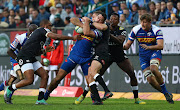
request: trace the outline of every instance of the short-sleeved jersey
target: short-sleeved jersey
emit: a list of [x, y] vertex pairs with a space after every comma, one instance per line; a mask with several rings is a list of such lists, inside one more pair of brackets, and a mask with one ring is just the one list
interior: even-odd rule
[[110, 33], [109, 32], [109, 26], [107, 23], [108, 29], [104, 31], [102, 31], [102, 37], [101, 37], [99, 42], [98, 42], [94, 48], [95, 48], [95, 54], [98, 54], [100, 53], [103, 54], [101, 53], [108, 54], [109, 46], [108, 48], [109, 37]]
[[24, 34], [18, 35], [16, 36], [14, 40], [10, 45], [10, 47], [14, 52], [17, 56], [19, 52], [22, 46], [23, 46], [27, 39], [27, 33], [22, 33]]
[[[163, 39], [163, 34], [160, 28], [154, 25], [152, 25], [150, 30], [149, 31], [145, 31], [143, 30], [141, 25], [138, 25], [134, 27], [131, 32], [129, 38], [129, 40], [134, 41], [136, 38], [140, 45], [141, 44], [146, 44], [148, 46], [155, 45], [157, 44], [157, 40], [162, 39]], [[153, 50], [147, 50], [143, 49], [139, 44], [139, 55], [145, 55], [149, 53], [155, 51]]]
[[[109, 50], [110, 54], [115, 54], [120, 55], [117, 53], [122, 53], [120, 54], [124, 55], [123, 44], [124, 43], [120, 44], [119, 44], [115, 42], [111, 39], [111, 38], [110, 36], [109, 42], [108, 46], [109, 44]], [[121, 35], [126, 37], [127, 31], [123, 28], [118, 26], [117, 28], [112, 31], [110, 29], [110, 34], [112, 34], [116, 37], [119, 37], [117, 36]]]
[[39, 56], [41, 53], [41, 49], [43, 49], [44, 44], [46, 40], [46, 36], [49, 31], [50, 33], [50, 30], [45, 28], [38, 28], [40, 29], [36, 29], [33, 33], [32, 32], [29, 38], [24, 45], [18, 55], [19, 58], [19, 56], [22, 57], [32, 57]]
[[92, 56], [92, 47], [94, 43], [96, 38], [101, 38], [102, 36], [102, 32], [96, 29], [92, 29], [92, 32], [93, 30], [95, 34], [95, 38], [90, 37], [83, 35], [81, 35], [82, 39], [83, 40], [77, 40], [75, 44], [72, 49], [71, 53], [74, 54], [75, 54], [81, 57], [86, 58]]

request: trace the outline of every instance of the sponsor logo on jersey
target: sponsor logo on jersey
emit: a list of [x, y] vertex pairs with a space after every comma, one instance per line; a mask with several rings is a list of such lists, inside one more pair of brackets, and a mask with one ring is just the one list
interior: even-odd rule
[[89, 37], [84, 35], [81, 35], [81, 37], [90, 41], [93, 41], [94, 38]]
[[157, 40], [154, 38], [137, 38], [139, 42], [143, 42], [148, 43], [155, 42]]

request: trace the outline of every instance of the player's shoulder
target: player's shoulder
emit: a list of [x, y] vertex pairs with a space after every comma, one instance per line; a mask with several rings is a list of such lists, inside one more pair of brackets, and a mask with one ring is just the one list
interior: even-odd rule
[[23, 33], [23, 34], [18, 35], [17, 34], [16, 39], [18, 39], [19, 42], [25, 39], [27, 35], [27, 33]]
[[134, 26], [132, 30], [135, 34], [142, 28], [141, 24]]
[[161, 30], [158, 26], [154, 25], [152, 25], [152, 29], [155, 34], [157, 31], [161, 31]]

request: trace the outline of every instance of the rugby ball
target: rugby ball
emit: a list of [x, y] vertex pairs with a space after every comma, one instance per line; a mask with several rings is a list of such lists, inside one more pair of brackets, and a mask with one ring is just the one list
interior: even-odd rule
[[50, 63], [50, 61], [46, 58], [44, 58], [43, 61], [44, 66], [48, 66]]
[[78, 26], [76, 26], [75, 29], [76, 32], [80, 34], [83, 34], [83, 28], [82, 28]]

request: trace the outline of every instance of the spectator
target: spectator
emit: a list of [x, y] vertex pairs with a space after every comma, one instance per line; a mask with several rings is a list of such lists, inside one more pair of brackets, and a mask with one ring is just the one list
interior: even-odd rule
[[15, 13], [14, 10], [11, 9], [9, 12], [10, 12], [10, 16], [15, 17]]
[[157, 4], [156, 2], [156, 7], [155, 11], [156, 21], [158, 21], [159, 15], [160, 17], [161, 7], [161, 3], [159, 1]]
[[23, 0], [19, 0], [18, 2], [19, 8], [23, 8], [24, 7], [23, 2]]
[[132, 14], [128, 8], [125, 8], [123, 11], [123, 13], [126, 17], [126, 19], [128, 22], [129, 24], [131, 21]]
[[32, 7], [30, 8], [29, 9], [29, 18], [32, 22], [32, 13], [34, 10], [34, 8]]
[[9, 25], [7, 22], [1, 21], [0, 22], [0, 28], [7, 28]]
[[60, 14], [59, 13], [55, 15], [55, 21], [53, 25], [56, 27], [64, 27], [65, 26], [64, 22], [61, 18]]
[[[82, 17], [86, 15], [85, 14], [91, 11], [92, 7], [92, 6], [89, 2], [88, 0], [82, 0], [82, 8], [81, 13]], [[108, 11], [109, 11], [109, 10], [108, 9]]]
[[120, 21], [118, 25], [122, 27], [126, 27], [124, 26], [129, 25], [128, 20], [126, 20], [126, 18], [125, 14], [121, 14], [120, 17]]
[[152, 24], [155, 24], [156, 23], [156, 19], [155, 10], [156, 9], [155, 4], [154, 2], [149, 2], [149, 4], [148, 5], [150, 10], [149, 13], [152, 17]]
[[50, 12], [51, 14], [49, 19], [52, 24], [54, 24], [55, 16], [56, 12], [56, 8], [52, 6], [51, 8], [50, 6]]
[[83, 1], [79, 0], [76, 0], [75, 4], [73, 4], [73, 8], [71, 9], [73, 9], [73, 13], [74, 13], [76, 17], [81, 17], [81, 2]]
[[3, 13], [5, 20], [4, 21], [8, 23], [9, 23], [9, 12], [6, 10], [4, 10]]
[[48, 7], [53, 7], [51, 6], [55, 7], [59, 2], [60, 4], [60, 0], [49, 0], [48, 5]]
[[13, 0], [12, 2], [13, 6], [12, 8], [15, 12], [19, 10], [19, 6], [17, 0]]
[[122, 13], [123, 15], [123, 10], [122, 12], [119, 8], [119, 4], [117, 3], [113, 3], [112, 6], [113, 12], [117, 13], [118, 15], [119, 13], [119, 17]]
[[16, 28], [16, 24], [13, 16], [9, 16], [9, 28]]
[[157, 24], [164, 24], [165, 22], [166, 12], [167, 10], [165, 1], [161, 1], [161, 9], [160, 14], [158, 20], [159, 21], [155, 23]]
[[61, 14], [61, 17], [64, 22], [66, 17], [72, 17], [70, 18], [75, 17], [74, 13], [73, 13], [71, 8], [68, 4], [65, 9], [65, 12]]
[[166, 14], [165, 19], [165, 23], [168, 24], [172, 24], [172, 22], [173, 22], [171, 18], [171, 14], [176, 14], [177, 13], [177, 9], [173, 7], [173, 3], [171, 2], [167, 2], [167, 10], [165, 16]]
[[65, 10], [63, 9], [61, 4], [60, 3], [56, 5], [57, 12], [55, 13], [59, 13], [61, 15], [63, 13], [65, 13]]
[[180, 23], [180, 2], [178, 2], [177, 5], [177, 12], [176, 16], [178, 20], [178, 23]]
[[139, 17], [138, 13], [139, 5], [136, 3], [135, 2], [132, 6], [132, 13], [131, 20], [129, 24], [132, 25], [134, 25], [138, 24], [138, 15]]
[[70, 21], [70, 17], [66, 17], [65, 20], [64, 24], [66, 25], [64, 28], [64, 30], [70, 30], [74, 28], [75, 27]]
[[[105, 0], [94, 0], [94, 4], [95, 3], [92, 7], [92, 10], [94, 10], [94, 9], [99, 7], [107, 3], [109, 1]], [[105, 8], [103, 8], [100, 10], [104, 12], [105, 10]]]
[[15, 18], [16, 28], [25, 28], [26, 26], [21, 20], [20, 16], [15, 16], [14, 20]]
[[26, 23], [26, 19], [30, 18], [28, 17], [30, 16], [26, 13], [25, 12], [24, 8], [20, 8], [19, 11], [19, 16], [21, 17], [21, 21], [23, 21], [23, 23]]
[[143, 14], [147, 13], [147, 9], [144, 7], [140, 7], [138, 11], [139, 16], [138, 19], [138, 24], [140, 24], [140, 19]]
[[4, 5], [5, 3], [5, 10], [8, 10], [6, 9], [11, 10], [13, 7], [12, 0], [7, 1], [9, 0], [5, 1]]
[[0, 9], [0, 21], [5, 21], [5, 17], [3, 15], [3, 11], [4, 10]]
[[[29, 9], [29, 0], [24, 0], [24, 5], [25, 13], [28, 13]], [[34, 5], [33, 7], [35, 7]], [[32, 6], [31, 5], [31, 7], [32, 7]]]
[[[112, 4], [111, 4], [109, 5], [108, 6], [108, 18], [107, 18], [108, 20], [113, 12], [112, 8]], [[108, 2], [114, 1], [112, 0], [108, 0]]]
[[40, 13], [38, 15], [40, 19], [41, 22], [44, 18], [45, 19], [49, 20], [50, 14], [46, 11], [44, 6], [39, 6], [39, 11]]
[[[66, 5], [68, 5], [66, 0], [60, 0], [61, 5], [62, 3], [62, 8], [65, 9]], [[72, 7], [71, 6], [71, 8], [72, 8]]]
[[126, 2], [125, 1], [121, 1], [120, 4], [120, 10], [125, 10], [123, 9], [127, 8]]
[[32, 20], [28, 19], [27, 18], [26, 22], [28, 25], [31, 24], [35, 24], [39, 26], [40, 20], [39, 16], [38, 15], [38, 11], [37, 10], [33, 10], [32, 15]]

